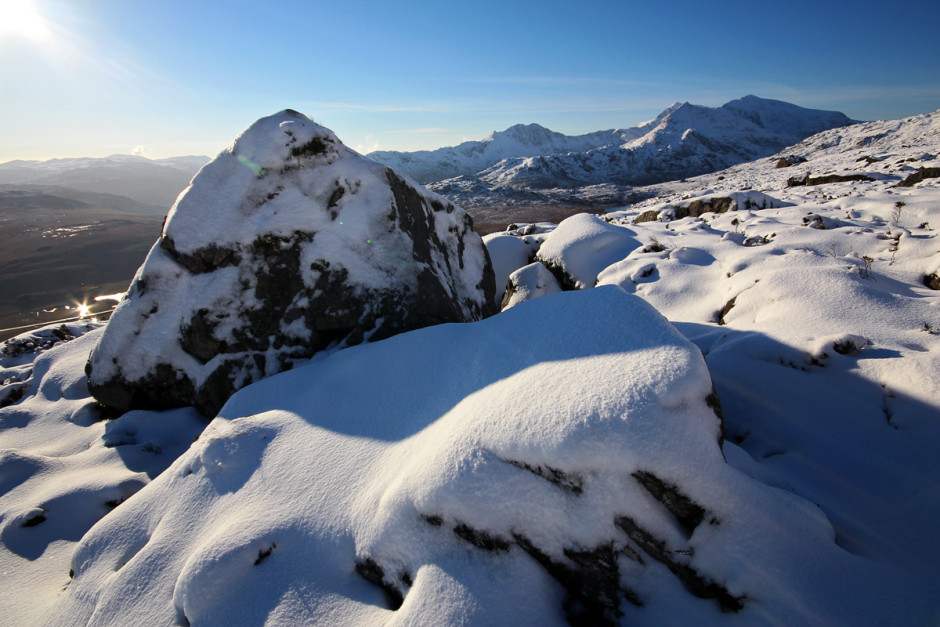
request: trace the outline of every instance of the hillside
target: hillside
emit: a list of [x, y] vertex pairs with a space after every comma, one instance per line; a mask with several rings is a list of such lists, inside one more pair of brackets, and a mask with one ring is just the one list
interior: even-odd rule
[[[66, 318], [77, 305], [89, 304], [93, 313], [107, 308], [94, 303], [94, 297], [123, 292], [159, 231], [166, 207], [147, 205], [122, 196], [78, 190], [60, 186], [2, 184], [0, 188], [0, 292], [6, 295], [0, 306], [0, 329]], [[16, 334], [15, 330], [0, 333], [2, 339]]]
[[[106, 330], [99, 322], [25, 334], [6, 343], [0, 361], [0, 571], [7, 573], [0, 595], [0, 613], [20, 624], [623, 624], [931, 624], [940, 613], [939, 546], [933, 539], [940, 508], [940, 387], [935, 376], [940, 369], [940, 117], [937, 113], [830, 129], [758, 159], [710, 174], [637, 189], [645, 199], [600, 216], [580, 214], [555, 223], [520, 223], [484, 238], [496, 279], [501, 313], [473, 323], [438, 325], [344, 348], [341, 342], [288, 370], [240, 388], [207, 425], [193, 408], [133, 410], [107, 421], [89, 392], [84, 367]], [[387, 203], [388, 192], [355, 181], [378, 166], [355, 161], [337, 178], [326, 135], [277, 161], [266, 151], [256, 179], [233, 154], [222, 153], [211, 170], [234, 174], [258, 223], [271, 222], [290, 235], [277, 210], [301, 212], [303, 193], [264, 194], [264, 167], [290, 181], [294, 168], [319, 167], [298, 175], [323, 226], [355, 239], [332, 262], [358, 270], [350, 249], [401, 263], [376, 239], [384, 231], [340, 215], [347, 201]], [[239, 283], [232, 256], [204, 241], [185, 261], [199, 270], [185, 280], [211, 295], [213, 287], [195, 256], [212, 257], [227, 282]], [[448, 217], [462, 215], [430, 192], [412, 192]], [[291, 243], [276, 239], [261, 243], [285, 256]], [[426, 229], [443, 242], [456, 228]], [[173, 268], [158, 256], [150, 265], [165, 274]]]

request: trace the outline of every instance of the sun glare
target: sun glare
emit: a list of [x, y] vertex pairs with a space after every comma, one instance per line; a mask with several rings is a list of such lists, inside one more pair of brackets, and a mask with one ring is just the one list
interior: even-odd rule
[[37, 9], [31, 0], [0, 0], [0, 37], [22, 36], [34, 41], [40, 41], [46, 39], [49, 35], [49, 27], [47, 22]]

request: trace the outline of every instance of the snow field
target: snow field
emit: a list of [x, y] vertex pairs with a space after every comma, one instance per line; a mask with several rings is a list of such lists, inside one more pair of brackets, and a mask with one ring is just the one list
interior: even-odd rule
[[[602, 218], [578, 215], [559, 225], [525, 225], [486, 238], [499, 283], [515, 282], [502, 314], [473, 324], [441, 325], [324, 355], [238, 391], [207, 428], [192, 410], [133, 412], [104, 422], [85, 389], [84, 364], [101, 330], [73, 330], [80, 337], [47, 350], [0, 357], [5, 390], [0, 415], [0, 614], [23, 624], [564, 624], [580, 611], [596, 622], [650, 624], [931, 624], [938, 616], [940, 545], [933, 540], [940, 511], [940, 386], [940, 297], [922, 279], [940, 264], [940, 181], [931, 178], [909, 189], [893, 186], [921, 166], [936, 166], [940, 143], [936, 114], [900, 122], [863, 124], [815, 136], [779, 155], [703, 177], [657, 186], [658, 197]], [[672, 220], [664, 210], [715, 197], [732, 197], [738, 210]], [[788, 188], [786, 179], [803, 174], [868, 173], [873, 179]], [[580, 289], [553, 294], [539, 258]], [[778, 170], [775, 161], [792, 154], [807, 160]], [[721, 402], [722, 424], [709, 400], [713, 385]], [[656, 210], [660, 221], [633, 223], [646, 210]]]

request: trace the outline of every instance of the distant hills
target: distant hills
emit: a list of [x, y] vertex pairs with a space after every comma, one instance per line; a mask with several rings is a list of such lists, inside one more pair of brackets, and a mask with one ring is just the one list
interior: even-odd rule
[[[95, 296], [125, 291], [134, 273], [159, 235], [162, 221], [168, 207], [142, 203], [127, 197], [50, 185], [24, 185], [2, 184], [0, 188], [0, 295], [0, 329], [60, 319], [74, 314], [75, 305], [92, 304], [92, 313], [106, 309], [105, 303], [93, 304]], [[0, 339], [11, 336], [14, 332], [0, 332]]]
[[143, 204], [161, 207], [164, 214], [195, 174], [209, 159], [204, 156], [186, 156], [152, 160], [145, 157], [132, 155], [113, 155], [105, 158], [72, 158], [35, 161], [16, 160], [0, 164], [0, 184], [22, 184], [56, 185], [78, 191], [97, 192], [124, 196]]
[[[18, 160], [0, 164], [0, 295], [0, 329], [60, 319], [74, 313], [76, 304], [90, 304], [92, 314], [107, 308], [105, 304], [94, 304], [94, 296], [124, 291], [146, 254], [159, 235], [163, 217], [209, 157], [189, 156], [153, 160], [135, 155], [114, 155], [103, 158], [72, 158], [37, 161]], [[0, 338], [16, 333], [0, 331]]]

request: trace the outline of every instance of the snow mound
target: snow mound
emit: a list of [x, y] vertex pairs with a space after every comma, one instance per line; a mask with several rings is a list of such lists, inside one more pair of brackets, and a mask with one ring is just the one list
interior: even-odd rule
[[[647, 304], [615, 287], [544, 297], [477, 324], [438, 326], [350, 349], [249, 386], [233, 396], [202, 436], [171, 468], [86, 534], [73, 557], [74, 580], [48, 619], [50, 623], [263, 623], [371, 624], [393, 621], [410, 624], [539, 622], [643, 620], [716, 621], [725, 612], [740, 612], [745, 620], [772, 615], [784, 622], [823, 622], [876, 609], [877, 596], [816, 604], [820, 580], [838, 580], [849, 589], [871, 583], [856, 569], [855, 558], [834, 545], [832, 528], [814, 505], [749, 478], [726, 464], [720, 448], [721, 424], [710, 406], [712, 385], [701, 354]], [[552, 341], [524, 341], [535, 330]]]
[[193, 405], [212, 416], [233, 391], [257, 379], [282, 371], [328, 347], [384, 338], [399, 332], [438, 323], [476, 320], [495, 312], [493, 277], [488, 254], [465, 211], [345, 147], [334, 134], [298, 113], [287, 110], [255, 122], [234, 143], [203, 168], [170, 211], [161, 238], [148, 255], [90, 359], [90, 390], [102, 403], [120, 410]]
[[505, 296], [500, 306], [504, 310], [529, 300], [562, 291], [561, 287], [549, 269], [539, 262], [534, 262], [514, 271], [509, 277]]
[[555, 273], [561, 285], [567, 289], [582, 289], [594, 287], [599, 273], [607, 267], [642, 245], [635, 232], [626, 227], [611, 224], [594, 215], [586, 214], [577, 214], [566, 219], [548, 236], [539, 248], [536, 259]]
[[528, 264], [539, 246], [539, 242], [531, 236], [516, 236], [506, 232], [499, 232], [484, 236], [483, 241], [486, 246], [493, 265], [496, 284], [496, 300], [501, 302], [503, 298], [510, 275], [518, 269]]

